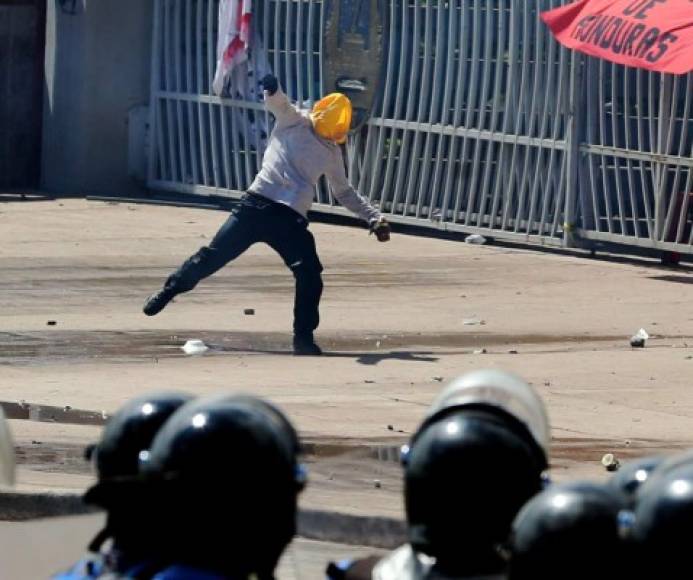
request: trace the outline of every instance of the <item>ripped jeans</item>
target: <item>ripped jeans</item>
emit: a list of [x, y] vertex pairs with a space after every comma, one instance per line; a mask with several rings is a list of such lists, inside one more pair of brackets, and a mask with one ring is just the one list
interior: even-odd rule
[[293, 331], [297, 335], [310, 335], [319, 325], [319, 304], [323, 287], [321, 276], [322, 266], [317, 255], [314, 237], [307, 228], [308, 221], [289, 207], [248, 192], [222, 226], [208, 246], [203, 247], [186, 261], [166, 280], [165, 287], [176, 295], [193, 289], [199, 281], [211, 275], [246, 251], [250, 246], [258, 242], [265, 242], [277, 252], [294, 275], [296, 286], [295, 294]]

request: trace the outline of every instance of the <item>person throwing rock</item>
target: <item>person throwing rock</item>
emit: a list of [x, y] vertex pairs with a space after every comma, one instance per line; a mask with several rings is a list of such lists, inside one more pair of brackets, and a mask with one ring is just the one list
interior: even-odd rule
[[369, 224], [369, 229], [381, 243], [390, 240], [390, 225], [378, 210], [354, 190], [347, 178], [340, 144], [345, 143], [351, 123], [352, 109], [349, 99], [341, 93], [329, 94], [315, 104], [311, 111], [303, 111], [294, 107], [280, 88], [277, 78], [268, 74], [261, 80], [266, 106], [276, 121], [264, 155], [261, 169], [239, 204], [219, 230], [209, 245], [203, 247], [169, 276], [161, 290], [147, 298], [142, 311], [149, 316], [157, 315], [177, 295], [193, 289], [199, 281], [211, 275], [246, 251], [253, 243], [264, 242], [274, 249], [293, 273], [296, 282], [293, 333], [293, 351], [295, 355], [321, 355], [322, 351], [315, 341], [313, 333], [319, 324], [319, 304], [323, 288], [321, 273], [323, 269], [317, 254], [314, 237], [308, 229], [307, 213], [313, 202], [314, 188], [321, 176], [326, 175], [337, 201]]

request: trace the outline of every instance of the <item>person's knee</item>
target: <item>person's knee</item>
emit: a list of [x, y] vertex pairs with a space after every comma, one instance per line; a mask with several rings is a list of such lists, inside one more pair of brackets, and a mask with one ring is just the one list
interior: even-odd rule
[[300, 260], [289, 265], [296, 280], [310, 284], [322, 288], [322, 282], [321, 273], [324, 269], [318, 259], [313, 260]]
[[171, 275], [167, 281], [166, 286], [169, 290], [177, 294], [192, 290], [202, 278], [204, 278], [215, 260], [216, 250], [207, 246], [203, 246], [194, 254], [188, 258], [178, 270]]
[[213, 248], [209, 246], [202, 246], [191, 258], [191, 262], [194, 264], [199, 264], [214, 258], [215, 255], [219, 252]]
[[222, 266], [228, 261], [220, 250], [211, 246], [202, 246], [199, 250], [188, 259], [187, 268], [197, 276], [204, 277], [215, 271]]

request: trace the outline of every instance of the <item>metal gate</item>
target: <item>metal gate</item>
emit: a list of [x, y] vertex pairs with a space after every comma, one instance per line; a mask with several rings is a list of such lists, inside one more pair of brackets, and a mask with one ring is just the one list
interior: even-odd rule
[[[539, 12], [564, 4], [568, 0], [435, 0], [431, 1], [387, 0], [387, 64], [380, 97], [369, 122], [347, 144], [347, 166], [352, 183], [394, 221], [555, 244], [575, 244], [582, 238], [691, 251], [693, 234], [688, 213], [693, 171], [693, 121], [690, 110], [693, 76], [675, 77], [638, 71], [584, 57], [559, 47], [539, 19]], [[250, 185], [261, 161], [264, 139], [272, 124], [256, 94], [258, 76], [270, 68], [291, 98], [308, 105], [321, 95], [323, 4], [320, 0], [259, 0], [255, 6], [255, 52], [236, 79], [237, 93], [226, 99], [210, 94], [215, 62], [218, 0], [155, 0], [151, 138], [149, 180], [151, 187], [188, 193], [236, 195]], [[342, 213], [323, 182], [316, 189], [316, 211]]]
[[588, 239], [612, 241], [647, 247], [691, 252], [693, 240], [690, 200], [693, 193], [693, 73], [686, 76], [664, 75], [625, 67], [590, 58], [582, 64], [586, 89], [580, 97], [580, 122], [582, 130], [579, 136], [580, 235]]

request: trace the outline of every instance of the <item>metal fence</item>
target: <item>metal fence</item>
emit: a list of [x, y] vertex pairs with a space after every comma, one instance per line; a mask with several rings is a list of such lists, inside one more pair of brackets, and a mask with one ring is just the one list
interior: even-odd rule
[[[690, 252], [693, 239], [689, 209], [693, 175], [693, 118], [691, 114], [693, 75], [677, 77], [639, 71], [585, 57], [559, 47], [539, 18], [539, 12], [564, 4], [568, 0], [387, 0], [387, 66], [377, 105], [366, 125], [347, 144], [347, 166], [352, 183], [393, 220], [431, 227], [557, 244], [576, 244], [581, 239], [605, 240]], [[259, 0], [254, 4], [255, 46], [250, 62], [238, 69], [231, 98], [217, 98], [210, 93], [215, 64], [218, 0], [155, 0], [149, 183], [154, 188], [200, 194], [237, 194], [249, 185], [260, 165], [264, 141], [272, 123], [256, 93], [258, 77], [271, 69], [292, 99], [309, 104], [321, 95], [323, 4], [320, 0]], [[324, 182], [316, 188], [316, 210], [341, 213]]]
[[595, 59], [586, 59], [583, 65], [584, 89], [580, 99], [579, 170], [580, 232], [584, 238], [623, 242], [629, 244], [690, 252], [693, 238], [689, 208], [693, 187], [693, 73], [686, 76], [665, 75], [627, 68]]

